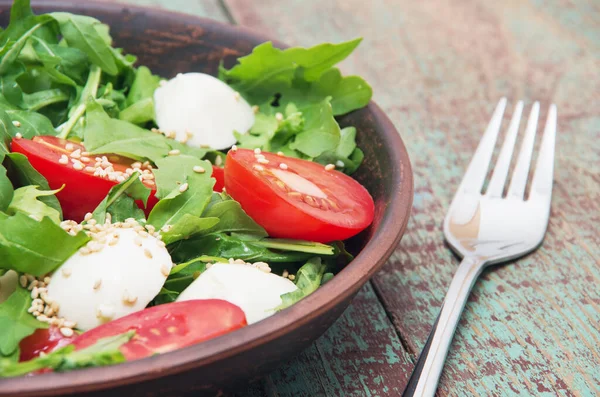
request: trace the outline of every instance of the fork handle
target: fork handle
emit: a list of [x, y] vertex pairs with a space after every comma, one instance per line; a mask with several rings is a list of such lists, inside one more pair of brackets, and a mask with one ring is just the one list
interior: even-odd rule
[[437, 319], [416, 364], [410, 379], [403, 393], [403, 397], [430, 397], [434, 396], [444, 364], [454, 333], [471, 290], [484, 267], [485, 261], [481, 258], [473, 256], [465, 256], [461, 262], [453, 278]]

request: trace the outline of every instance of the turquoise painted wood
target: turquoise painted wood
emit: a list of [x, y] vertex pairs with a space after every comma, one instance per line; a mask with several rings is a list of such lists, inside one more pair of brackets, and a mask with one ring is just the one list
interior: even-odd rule
[[593, 0], [516, 0], [497, 2], [477, 0], [438, 1], [384, 0], [257, 0], [188, 1], [182, 8], [173, 0], [134, 0], [138, 3], [155, 4], [230, 21], [261, 31], [292, 45], [309, 45], [324, 41], [339, 41], [361, 36], [365, 39], [355, 54], [343, 63], [343, 72], [363, 75], [374, 86], [375, 98], [393, 120], [409, 149], [415, 173], [414, 211], [406, 236], [386, 266], [360, 294], [342, 318], [306, 352], [246, 391], [241, 396], [396, 396], [405, 383], [412, 364], [423, 345], [458, 262], [444, 245], [440, 223], [497, 100], [506, 95], [514, 104], [517, 99], [540, 100], [544, 109], [553, 101], [560, 109], [554, 196], [548, 234], [542, 248], [519, 262], [489, 270], [476, 286], [458, 330], [442, 379], [439, 394], [454, 396], [474, 395], [491, 396], [533, 395], [600, 396], [600, 240], [598, 230], [600, 212], [600, 3]]

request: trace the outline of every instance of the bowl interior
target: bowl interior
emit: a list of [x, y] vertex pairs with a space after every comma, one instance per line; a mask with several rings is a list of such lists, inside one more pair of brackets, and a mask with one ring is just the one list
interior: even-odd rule
[[[111, 367], [86, 369], [70, 373], [50, 374], [32, 378], [17, 378], [4, 380], [0, 395], [43, 395], [65, 392], [99, 390], [110, 386], [145, 381], [155, 377], [194, 369], [249, 350], [258, 348], [296, 329], [309, 326], [312, 321], [348, 301], [376, 270], [380, 268], [395, 248], [406, 226], [412, 201], [412, 173], [407, 153], [398, 133], [389, 120], [375, 104], [371, 103], [368, 107], [339, 118], [340, 124], [357, 126], [358, 144], [365, 154], [365, 161], [353, 176], [366, 187], [376, 201], [375, 219], [371, 227], [349, 241], [350, 250], [358, 256], [331, 281], [301, 302], [264, 321], [215, 339], [174, 352]], [[146, 65], [154, 72], [168, 78], [182, 72], [198, 71], [216, 75], [220, 62], [231, 67], [237, 58], [249, 53], [254, 46], [269, 39], [255, 32], [188, 15], [112, 3], [55, 1], [47, 0], [34, 3], [36, 13], [66, 11], [93, 16], [110, 25], [115, 44], [138, 56], [138, 65]], [[11, 1], [0, 0], [0, 26], [7, 26]], [[311, 341], [319, 335], [313, 332], [310, 336]], [[277, 46], [286, 47], [281, 43], [273, 41]]]

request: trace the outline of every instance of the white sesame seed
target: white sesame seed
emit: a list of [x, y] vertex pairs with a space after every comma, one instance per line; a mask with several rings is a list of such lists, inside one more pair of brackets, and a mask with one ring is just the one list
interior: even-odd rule
[[94, 290], [98, 290], [100, 287], [102, 283], [102, 281], [103, 280], [100, 279], [96, 280], [93, 286], [93, 288]]
[[73, 336], [74, 332], [72, 328], [66, 327], [61, 327], [60, 330], [61, 334], [66, 337], [70, 337]]
[[279, 156], [284, 156], [284, 153], [282, 151], [278, 151], [276, 154]]
[[13, 120], [12, 122], [15, 127], [20, 127], [21, 125], [20, 121], [16, 120]]
[[83, 164], [79, 162], [73, 164], [73, 168], [76, 170], [83, 170], [85, 168]]
[[64, 327], [70, 328], [74, 328], [76, 326], [76, 322], [72, 321], [67, 321], [69, 320], [65, 321], [64, 322]]
[[232, 151], [234, 152], [238, 150], [238, 149], [237, 145], [233, 144], [235, 145], [232, 145], [231, 150]]
[[33, 287], [32, 291], [31, 292], [31, 298], [34, 299], [38, 298], [39, 294], [39, 291], [37, 287]]
[[261, 149], [259, 148], [255, 148], [254, 151], [255, 154], [259, 154], [261, 153]]
[[254, 165], [253, 168], [258, 171], [264, 171], [264, 167], [263, 167], [260, 165]]
[[151, 252], [151, 251], [146, 248], [144, 248], [144, 254], [147, 258], [152, 259], [153, 257], [152, 253]]
[[98, 318], [110, 320], [111, 319], [115, 316], [115, 312], [112, 306], [111, 306], [103, 304], [99, 305], [96, 313], [96, 317]]
[[189, 185], [188, 183], [186, 183], [182, 184], [179, 188], [179, 192], [183, 193], [184, 192], [188, 189]]
[[16, 139], [22, 139], [23, 137], [24, 136], [20, 133], [16, 133], [15, 136]]
[[289, 272], [286, 270], [284, 270], [282, 274], [282, 277], [287, 278], [289, 276]]
[[65, 165], [69, 163], [69, 160], [67, 156], [63, 154], [58, 161], [61, 164]]
[[282, 113], [278, 112], [275, 115], [276, 120], [279, 122], [283, 121], [284, 118]]
[[324, 170], [330, 171], [335, 169], [335, 165], [331, 164], [327, 164], [324, 168], [326, 169]]
[[168, 225], [168, 224], [161, 227], [161, 231], [166, 233], [170, 231], [172, 227], [172, 225]]
[[39, 311], [35, 310], [36, 311], [32, 311], [34, 312], [32, 313], [34, 317], [36, 317], [40, 316], [41, 313]]
[[73, 144], [72, 143], [68, 143], [65, 145], [65, 149], [69, 151], [73, 151], [75, 148]]
[[81, 157], [81, 151], [82, 150], [78, 149], [76, 150], [71, 153], [70, 152], [70, 157], [73, 158], [77, 159]]
[[288, 276], [288, 279], [293, 281], [295, 279], [295, 275], [291, 274]]
[[219, 156], [218, 155], [215, 159], [215, 165], [217, 166], [221, 166], [223, 162], [222, 158]]
[[257, 114], [259, 111], [259, 107], [258, 105], [254, 105], [253, 107], [252, 105], [252, 110], [254, 114]]
[[258, 158], [257, 161], [258, 162], [262, 164], [269, 164], [269, 161], [265, 158]]
[[170, 273], [170, 268], [166, 265], [163, 264], [160, 270], [162, 274], [166, 277], [168, 277]]
[[179, 155], [181, 153], [180, 150], [176, 149], [175, 149], [168, 151], [168, 155], [173, 156]]
[[287, 164], [283, 163], [280, 163], [279, 165], [279, 169], [280, 168], [284, 170], [287, 170], [288, 168]]
[[36, 316], [38, 320], [44, 322], [48, 321], [48, 317], [47, 316], [43, 314], [38, 314], [40, 315]]
[[25, 275], [21, 275], [19, 279], [19, 280], [21, 287], [26, 288], [28, 281], [27, 282], [27, 277]]
[[344, 167], [344, 163], [340, 160], [337, 160], [336, 162], [336, 166], [340, 168], [343, 168]]
[[235, 91], [234, 94], [234, 98], [237, 102], [241, 97], [241, 96], [239, 92]]

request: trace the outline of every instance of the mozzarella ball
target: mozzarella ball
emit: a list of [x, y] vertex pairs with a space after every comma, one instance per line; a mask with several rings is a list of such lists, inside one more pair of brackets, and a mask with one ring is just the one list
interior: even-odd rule
[[145, 234], [143, 235], [131, 228], [115, 228], [107, 229], [104, 238], [96, 237], [67, 260], [52, 274], [48, 289], [48, 297], [59, 304], [58, 316], [77, 323], [77, 329], [88, 330], [104, 323], [144, 309], [147, 305], [160, 291], [172, 267], [172, 260], [167, 250], [156, 237]]
[[182, 301], [196, 299], [222, 299], [240, 307], [245, 313], [248, 324], [254, 323], [270, 316], [275, 313], [275, 308], [282, 304], [281, 295], [297, 290], [296, 285], [288, 279], [271, 273], [267, 273], [255, 267], [243, 264], [232, 264], [216, 263], [206, 270], [189, 286], [181, 294], [176, 301]]
[[156, 121], [160, 130], [166, 132], [175, 132], [177, 140], [185, 141], [188, 145], [198, 147], [207, 145], [214, 149], [225, 149], [236, 143], [234, 131], [244, 134], [254, 125], [254, 113], [250, 105], [236, 92], [226, 84], [213, 76], [201, 73], [186, 73], [178, 75], [155, 90], [154, 98]]
[[17, 272], [13, 270], [8, 270], [5, 274], [0, 277], [0, 303], [4, 302], [16, 289], [19, 277]]

